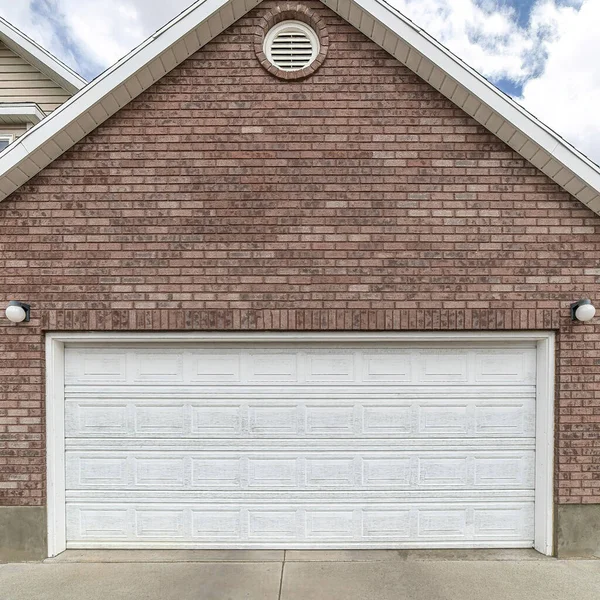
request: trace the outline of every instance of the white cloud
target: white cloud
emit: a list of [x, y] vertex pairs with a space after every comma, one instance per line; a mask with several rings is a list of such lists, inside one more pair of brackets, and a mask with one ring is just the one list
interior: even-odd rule
[[60, 0], [62, 13], [71, 30], [73, 37], [81, 47], [85, 47], [95, 62], [105, 68], [111, 65], [192, 3], [191, 0], [171, 0], [167, 2], [159, 0]]
[[525, 58], [534, 48], [534, 41], [528, 36], [526, 31], [517, 26], [514, 11], [504, 5], [478, 5], [472, 0], [391, 0], [394, 6], [443, 44], [449, 48], [469, 65], [489, 77], [496, 78], [508, 77], [513, 79], [527, 77], [527, 71]]
[[[600, 120], [596, 108], [600, 103], [600, 68], [595, 59], [600, 53], [600, 37], [595, 33], [600, 19], [600, 0], [571, 0], [572, 4], [583, 1], [580, 9], [563, 5], [569, 0], [535, 0], [528, 26], [519, 26], [515, 11], [503, 0], [389, 0], [401, 11], [448, 47], [467, 63], [492, 80], [511, 80], [523, 86], [522, 97], [518, 99], [524, 106], [592, 158], [600, 162]], [[108, 67], [191, 4], [191, 0], [12, 0], [0, 0], [0, 14], [88, 78]]]
[[518, 100], [543, 122], [552, 127], [580, 150], [600, 164], [600, 116], [598, 108], [600, 104], [600, 37], [597, 32], [600, 21], [600, 1], [587, 0], [578, 11], [572, 8], [555, 6], [554, 2], [545, 2], [537, 7], [532, 16], [534, 26], [551, 31], [551, 36], [545, 44], [547, 58], [542, 74], [525, 82], [522, 97]]

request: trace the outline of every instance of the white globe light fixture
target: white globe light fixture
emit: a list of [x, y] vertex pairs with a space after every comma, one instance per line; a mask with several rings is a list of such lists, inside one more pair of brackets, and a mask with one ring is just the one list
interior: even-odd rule
[[571, 304], [571, 317], [573, 321], [587, 322], [593, 319], [595, 315], [596, 310], [592, 303], [590, 299], [583, 299], [575, 303]]
[[5, 311], [5, 314], [8, 320], [14, 323], [29, 322], [30, 320], [30, 305], [21, 302], [15, 301], [11, 301]]

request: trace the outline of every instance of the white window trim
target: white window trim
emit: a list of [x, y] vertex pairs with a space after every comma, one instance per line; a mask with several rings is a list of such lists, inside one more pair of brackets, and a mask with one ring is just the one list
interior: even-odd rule
[[350, 332], [234, 333], [111, 333], [50, 333], [46, 335], [46, 416], [47, 472], [48, 554], [51, 558], [66, 550], [65, 446], [65, 400], [64, 391], [65, 345], [99, 343], [125, 344], [130, 343], [247, 343], [258, 344], [303, 342], [350, 343], [373, 342], [437, 342], [450, 343], [511, 341], [535, 342], [537, 347], [536, 428], [535, 549], [544, 555], [554, 555], [554, 509], [553, 488], [554, 466], [554, 388], [555, 366], [555, 336], [553, 332], [527, 331], [500, 332], [412, 332], [356, 333]]
[[[0, 133], [0, 140], [3, 141], [8, 141], [9, 145], [13, 143], [15, 139], [15, 135], [14, 134], [4, 133]], [[2, 151], [1, 149], [0, 152]]]
[[[299, 71], [311, 65], [316, 59], [320, 52], [320, 44], [318, 36], [312, 28], [303, 22], [295, 20], [287, 20], [277, 24], [270, 29], [265, 36], [263, 47], [265, 55], [271, 64], [282, 71], [291, 72]], [[271, 47], [274, 40], [277, 36], [287, 29], [292, 29], [299, 30], [309, 38], [312, 46], [312, 53], [309, 61], [302, 68], [285, 68], [278, 65], [273, 61]]]

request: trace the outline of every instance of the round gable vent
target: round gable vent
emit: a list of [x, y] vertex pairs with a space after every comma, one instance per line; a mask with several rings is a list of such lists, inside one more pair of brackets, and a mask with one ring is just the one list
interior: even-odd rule
[[283, 71], [298, 71], [304, 69], [313, 63], [319, 54], [320, 50], [319, 38], [315, 32], [307, 25], [299, 21], [284, 21], [270, 29], [264, 39], [264, 53], [271, 64]]

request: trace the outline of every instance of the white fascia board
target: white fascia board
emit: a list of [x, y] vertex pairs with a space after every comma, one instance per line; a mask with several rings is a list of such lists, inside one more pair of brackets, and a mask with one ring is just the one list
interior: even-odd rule
[[12, 50], [51, 79], [68, 92], [74, 94], [87, 85], [87, 81], [66, 65], [4, 19], [0, 18], [0, 39]]
[[0, 104], [0, 122], [3, 116], [10, 117], [19, 118], [28, 123], [34, 123], [36, 124], [45, 118], [46, 114], [42, 110], [37, 104], [32, 102], [33, 103], [10, 103]]
[[[20, 143], [21, 138], [26, 135], [26, 133], [6, 148], [0, 155], [0, 165], [2, 164], [5, 156], [10, 154], [11, 160], [16, 165], [17, 165], [28, 157], [29, 153], [23, 144]], [[6, 172], [2, 170], [2, 180], [8, 173], [8, 169]], [[1, 192], [3, 197], [5, 192]]]
[[[125, 88], [127, 81], [147, 66], [158, 59], [183, 37], [196, 28], [223, 7], [230, 0], [201, 0], [179, 15], [175, 20], [152, 36], [85, 87], [76, 95], [53, 112], [42, 122], [27, 132], [0, 154], [0, 177], [8, 176], [15, 169], [32, 153], [39, 149], [80, 119], [89, 123], [88, 115], [106, 99], [121, 87]], [[102, 116], [93, 120], [103, 122], [122, 107], [113, 102], [115, 109], [111, 111], [101, 110]], [[81, 128], [82, 134], [72, 141], [68, 146], [62, 147], [53, 160], [85, 136], [90, 131]], [[147, 78], [145, 87], [138, 89], [140, 93], [161, 78], [166, 72], [162, 72], [151, 78]], [[248, 10], [260, 2], [258, 0], [250, 0]], [[0, 201], [7, 195], [1, 194]]]
[[[494, 112], [510, 123], [532, 141], [552, 155], [588, 185], [600, 192], [600, 167], [572, 146], [547, 126], [542, 123], [507, 95], [502, 92], [473, 69], [464, 63], [428, 34], [417, 26], [384, 0], [351, 0], [416, 50], [439, 67], [461, 86], [485, 104]], [[326, 4], [332, 4], [331, 0], [321, 0]]]

